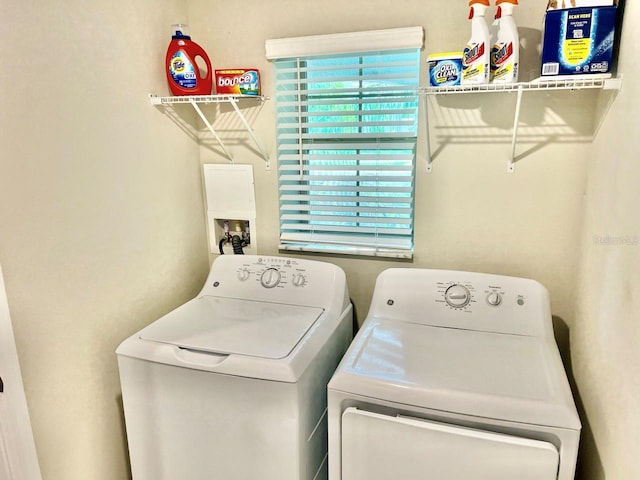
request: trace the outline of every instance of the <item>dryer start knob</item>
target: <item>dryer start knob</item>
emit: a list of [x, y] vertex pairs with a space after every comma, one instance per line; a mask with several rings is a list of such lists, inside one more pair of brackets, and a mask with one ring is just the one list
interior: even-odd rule
[[461, 308], [465, 306], [469, 303], [471, 299], [471, 295], [469, 291], [465, 286], [458, 284], [453, 284], [447, 288], [444, 295], [446, 303], [452, 307]]

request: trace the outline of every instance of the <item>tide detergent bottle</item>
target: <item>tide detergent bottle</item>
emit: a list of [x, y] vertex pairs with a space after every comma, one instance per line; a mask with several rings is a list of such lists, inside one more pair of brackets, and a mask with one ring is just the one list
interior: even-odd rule
[[471, 22], [472, 29], [471, 36], [463, 52], [463, 63], [462, 84], [481, 84], [489, 82], [490, 74], [490, 38], [489, 29], [485, 20], [484, 14], [489, 4], [489, 0], [469, 0], [470, 9], [469, 18]]
[[[204, 49], [192, 40], [188, 33], [186, 24], [173, 24], [172, 29], [172, 39], [167, 50], [165, 63], [167, 79], [171, 93], [176, 96], [187, 95], [210, 95], [212, 91], [212, 69], [210, 60]], [[197, 61], [200, 57], [206, 66], [206, 71], [201, 71]]]
[[495, 16], [496, 22], [492, 28], [491, 67], [491, 76], [492, 82], [499, 83], [513, 83], [518, 81], [519, 61], [519, 37], [516, 24], [512, 15], [514, 7], [518, 4], [518, 0], [497, 0], [496, 4], [498, 8]]

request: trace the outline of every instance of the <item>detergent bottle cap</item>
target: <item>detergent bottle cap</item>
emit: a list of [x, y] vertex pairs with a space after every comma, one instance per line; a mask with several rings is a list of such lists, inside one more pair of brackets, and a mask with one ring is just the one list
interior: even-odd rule
[[191, 38], [189, 34], [189, 28], [187, 24], [171, 24], [172, 35], [172, 39], [181, 39], [190, 40]]
[[504, 3], [508, 3], [514, 5], [519, 5], [518, 0], [496, 0], [496, 6], [499, 6]]

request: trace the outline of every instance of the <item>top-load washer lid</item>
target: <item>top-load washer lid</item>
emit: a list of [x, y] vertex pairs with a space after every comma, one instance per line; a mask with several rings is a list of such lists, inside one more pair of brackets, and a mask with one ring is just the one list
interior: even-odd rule
[[374, 318], [367, 321], [350, 348], [329, 385], [331, 389], [401, 404], [487, 418], [541, 425], [580, 429], [580, 424], [556, 347], [543, 338], [437, 327]]
[[202, 296], [184, 304], [139, 332], [140, 339], [168, 344], [195, 351], [229, 355], [239, 355], [273, 359], [285, 359], [306, 333], [323, 313], [323, 308], [301, 306], [206, 296]]

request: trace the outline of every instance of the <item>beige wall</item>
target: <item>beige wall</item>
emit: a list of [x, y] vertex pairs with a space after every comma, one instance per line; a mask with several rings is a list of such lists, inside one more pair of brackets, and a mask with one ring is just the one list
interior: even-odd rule
[[115, 349], [120, 341], [171, 308], [193, 296], [201, 286], [208, 266], [205, 242], [197, 146], [148, 102], [147, 93], [165, 88], [162, 64], [171, 22], [186, 18], [186, 6], [178, 1], [94, 1], [65, 0], [54, 2], [1, 2], [0, 87], [0, 254], [39, 459], [44, 480], [118, 480], [128, 478]]
[[572, 360], [582, 415], [587, 424], [584, 433], [580, 478], [588, 480], [640, 479], [640, 463], [637, 440], [640, 433], [640, 256], [640, 175], [638, 126], [640, 122], [640, 88], [636, 79], [640, 72], [636, 51], [640, 35], [629, 19], [640, 18], [640, 5], [636, 2], [629, 2], [625, 12], [625, 23], [620, 55], [620, 71], [624, 74], [625, 82], [593, 147], [594, 151], [589, 163], [589, 178], [586, 193], [583, 250], [580, 261], [579, 297], [575, 327], [571, 337]]
[[[515, 94], [449, 98], [431, 102], [433, 150], [438, 150], [437, 138], [449, 141], [435, 160], [432, 174], [423, 173], [426, 154], [422, 132], [418, 154], [416, 210], [415, 258], [411, 264], [367, 259], [328, 258], [345, 269], [359, 322], [365, 317], [377, 274], [390, 266], [409, 266], [478, 270], [537, 278], [551, 290], [555, 313], [569, 324], [573, 322], [572, 298], [579, 246], [582, 200], [592, 121], [589, 114], [596, 104], [596, 98], [588, 92], [576, 94], [580, 102], [573, 102], [565, 95], [531, 94], [523, 102], [523, 138], [538, 142], [519, 144], [518, 153], [533, 151], [518, 164], [515, 175], [506, 174], [511, 139], [509, 135], [515, 104]], [[469, 35], [467, 2], [434, 1], [404, 0], [392, 3], [367, 0], [310, 2], [281, 0], [269, 2], [250, 0], [242, 4], [189, 0], [189, 13], [194, 39], [207, 49], [216, 68], [257, 67], [262, 71], [264, 95], [273, 95], [272, 67], [264, 57], [264, 41], [271, 38], [420, 25], [425, 27], [425, 59], [427, 53], [464, 47]], [[278, 219], [277, 171], [266, 172], [259, 157], [241, 146], [232, 150], [237, 162], [254, 164], [258, 204], [258, 226], [261, 253], [277, 253]], [[538, 54], [531, 57], [539, 42], [542, 9], [526, 5], [519, 13], [519, 21], [527, 33], [528, 47], [523, 75], [531, 78], [533, 69], [539, 68]], [[275, 165], [274, 101], [270, 100], [256, 113], [254, 108], [246, 109], [259, 136], [270, 152]], [[215, 125], [234, 139], [236, 123], [232, 114], [217, 113]], [[213, 143], [201, 148], [201, 160], [205, 163], [224, 161]], [[544, 145], [550, 135], [564, 134], [571, 143]], [[496, 144], [480, 143], [496, 140]], [[426, 69], [421, 78], [426, 81]]]
[[[312, 2], [296, 0], [225, 2], [204, 0], [123, 2], [65, 0], [51, 5], [32, 1], [0, 7], [3, 36], [0, 58], [15, 68], [0, 70], [0, 144], [3, 148], [0, 181], [0, 252], [44, 480], [126, 479], [127, 473], [114, 348], [128, 335], [194, 294], [201, 285], [207, 268], [199, 163], [225, 162], [214, 142], [207, 140], [200, 148], [145, 98], [149, 92], [167, 93], [162, 65], [171, 22], [189, 21], [194, 39], [209, 52], [215, 67], [257, 67], [262, 71], [264, 94], [273, 95], [270, 64], [264, 59], [264, 41], [269, 38], [419, 25], [425, 27], [427, 52], [460, 48], [468, 37], [467, 2], [408, 0], [366, 0]], [[433, 149], [438, 151], [432, 175], [424, 173], [424, 131], [421, 135], [417, 177], [415, 257], [411, 263], [359, 258], [315, 257], [344, 267], [359, 323], [364, 319], [377, 273], [392, 266], [468, 269], [536, 278], [549, 288], [564, 354], [568, 337], [587, 426], [594, 430], [584, 462], [585, 480], [626, 479], [639, 465], [622, 446], [631, 438], [630, 423], [623, 427], [635, 386], [622, 387], [625, 395], [611, 399], [606, 384], [620, 388], [616, 379], [637, 373], [637, 328], [630, 323], [635, 291], [623, 288], [635, 273], [626, 255], [637, 261], [637, 249], [596, 248], [589, 239], [592, 234], [637, 234], [637, 223], [631, 224], [634, 191], [624, 161], [633, 153], [617, 140], [618, 118], [628, 118], [628, 138], [633, 138], [632, 88], [625, 84], [625, 101], [618, 98], [593, 151], [591, 138], [597, 96], [591, 93], [535, 94], [524, 98], [521, 157], [514, 175], [505, 173], [510, 147], [509, 131], [515, 100], [513, 95], [462, 97], [430, 101]], [[278, 210], [273, 101], [244, 110], [275, 164], [269, 173], [229, 109], [208, 108], [238, 163], [254, 164], [261, 254], [277, 254]], [[516, 14], [528, 46], [523, 53], [524, 78], [531, 78], [536, 67], [542, 5], [526, 4]], [[615, 223], [602, 213], [606, 203], [620, 211]], [[612, 304], [595, 303], [593, 292], [604, 289]], [[619, 150], [615, 164], [607, 161], [611, 143]], [[618, 302], [613, 285], [628, 293], [626, 298]], [[588, 167], [593, 172], [584, 209]], [[180, 112], [183, 120], [194, 123], [189, 109]], [[580, 258], [584, 265], [581, 284], [577, 280]], [[635, 345], [624, 338], [635, 328]], [[638, 66], [626, 62], [630, 77]], [[588, 219], [587, 233], [582, 233], [583, 215]], [[580, 285], [579, 314], [574, 312]], [[606, 281], [600, 273], [608, 265]]]

